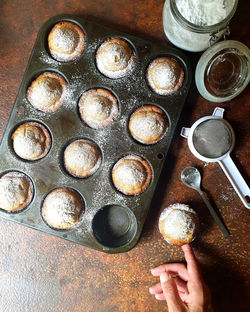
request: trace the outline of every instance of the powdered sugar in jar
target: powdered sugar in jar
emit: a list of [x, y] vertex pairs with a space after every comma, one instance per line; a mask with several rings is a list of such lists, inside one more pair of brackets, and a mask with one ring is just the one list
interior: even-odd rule
[[165, 33], [169, 40], [176, 46], [185, 50], [195, 52], [203, 51], [218, 40], [229, 31], [228, 25], [236, 10], [238, 2], [238, 0], [166, 0], [163, 11], [163, 24]]

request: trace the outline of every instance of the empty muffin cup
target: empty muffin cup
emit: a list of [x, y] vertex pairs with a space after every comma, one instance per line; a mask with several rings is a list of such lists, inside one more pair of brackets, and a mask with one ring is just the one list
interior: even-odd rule
[[92, 224], [92, 228], [94, 236], [98, 242], [104, 246], [111, 248], [118, 248], [123, 246], [127, 244], [132, 241], [136, 234], [137, 230], [137, 224], [136, 217], [130, 209], [117, 205], [108, 205], [100, 209], [94, 217]]

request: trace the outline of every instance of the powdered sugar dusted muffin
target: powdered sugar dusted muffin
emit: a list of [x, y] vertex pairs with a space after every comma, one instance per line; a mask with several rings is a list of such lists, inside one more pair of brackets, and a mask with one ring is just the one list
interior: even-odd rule
[[104, 42], [99, 48], [96, 55], [96, 61], [97, 67], [102, 74], [110, 78], [120, 78], [125, 76], [132, 71], [135, 63], [135, 56], [133, 50], [129, 44], [125, 40], [118, 38], [113, 38]]
[[35, 122], [26, 122], [17, 128], [12, 135], [13, 144], [13, 148], [17, 155], [22, 158], [28, 160], [37, 160], [43, 158], [48, 152], [50, 148], [51, 144], [51, 139], [48, 130], [44, 126], [39, 123]]
[[183, 204], [176, 203], [176, 204], [171, 205], [163, 210], [160, 216], [159, 223], [159, 229], [165, 240], [169, 243], [173, 245], [183, 245], [190, 242], [194, 240], [198, 227], [198, 218], [196, 212], [187, 205]]
[[152, 105], [145, 105], [134, 112], [131, 116], [129, 122], [129, 128], [130, 132], [134, 139], [144, 144], [152, 144], [156, 143], [161, 140], [166, 132], [168, 127], [168, 123], [166, 115], [163, 110], [156, 106]]
[[85, 92], [81, 97], [79, 103], [79, 109], [80, 115], [83, 121], [90, 127], [96, 129], [105, 127], [111, 124], [116, 118], [118, 114], [118, 103], [116, 97], [112, 93], [105, 89], [92, 89]]
[[91, 141], [83, 139], [79, 139], [69, 144], [66, 148], [64, 152], [64, 164], [65, 168], [69, 173], [75, 177], [81, 178], [85, 178], [90, 176], [94, 174], [100, 166], [101, 162], [101, 154], [100, 150], [96, 144]]
[[154, 92], [161, 95], [168, 95], [177, 91], [181, 86], [183, 82], [184, 76], [184, 72], [182, 68], [178, 62], [174, 59], [167, 57], [159, 57], [154, 60], [148, 67], [146, 76], [149, 85]]
[[151, 182], [152, 176], [152, 170], [150, 165], [147, 160], [144, 159], [139, 156], [135, 155], [130, 155], [125, 157], [124, 157], [117, 162], [114, 166], [112, 172], [112, 176], [113, 182], [116, 188], [121, 192], [126, 195], [134, 195], [139, 194], [146, 190]]
[[64, 21], [56, 24], [52, 29], [49, 34], [48, 39], [48, 44], [49, 50], [53, 58], [59, 61], [63, 62], [67, 62], [71, 61], [75, 59], [82, 54], [85, 46], [85, 35], [83, 31], [79, 26], [74, 23], [66, 21]]
[[64, 99], [66, 92], [67, 86], [66, 82], [62, 76], [56, 73], [52, 72], [45, 72], [40, 75], [33, 81], [28, 89], [27, 93], [27, 97], [32, 106], [41, 111], [46, 112], [53, 112], [59, 109], [63, 104]]
[[82, 198], [78, 192], [70, 188], [57, 188], [49, 193], [46, 197], [43, 203], [41, 212], [43, 218], [47, 223], [50, 227], [57, 229], [61, 229], [65, 230], [70, 229], [77, 225], [81, 219], [84, 211], [84, 202]]
[[32, 199], [33, 195], [33, 186], [31, 181], [29, 177], [23, 173], [16, 171], [11, 171], [1, 176], [0, 181], [0, 208], [9, 212], [13, 212], [18, 211], [23, 209], [29, 205]]

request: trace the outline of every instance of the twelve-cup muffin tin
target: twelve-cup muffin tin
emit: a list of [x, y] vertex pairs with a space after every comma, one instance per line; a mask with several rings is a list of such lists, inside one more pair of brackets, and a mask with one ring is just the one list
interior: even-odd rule
[[[159, 45], [125, 33], [87, 21], [72, 15], [60, 15], [52, 18], [43, 25], [38, 35], [5, 132], [0, 147], [0, 175], [12, 170], [23, 172], [31, 178], [34, 186], [34, 195], [31, 203], [26, 209], [12, 214], [0, 209], [0, 216], [28, 226], [95, 249], [109, 253], [125, 252], [134, 247], [139, 239], [170, 144], [190, 86], [191, 78], [191, 71], [188, 59], [183, 53], [171, 47]], [[58, 187], [69, 187], [79, 191], [85, 203], [85, 211], [79, 224], [71, 230], [56, 230], [49, 227], [41, 217], [41, 206], [45, 197], [49, 192]], [[115, 122], [103, 129], [92, 129], [81, 121], [78, 110], [78, 102], [83, 92], [92, 88], [103, 88], [112, 92], [117, 98], [119, 105], [119, 115]], [[153, 176], [150, 186], [142, 194], [134, 196], [127, 196], [116, 190], [112, 182], [111, 174], [114, 164], [121, 158], [131, 154], [136, 154], [146, 159], [152, 166]], [[134, 70], [125, 77], [117, 79], [111, 79], [104, 76], [98, 71], [95, 62], [95, 57], [98, 47], [106, 40], [114, 37], [123, 38], [134, 48], [136, 59]], [[52, 113], [45, 113], [37, 110], [28, 102], [26, 93], [30, 84], [37, 76], [46, 71], [58, 73], [64, 77], [68, 84], [69, 90], [65, 103], [59, 110]], [[26, 121], [36, 121], [46, 126], [50, 133], [52, 140], [52, 146], [47, 156], [37, 161], [25, 161], [19, 158], [13, 151], [11, 136], [16, 127]], [[75, 60], [67, 63], [58, 62], [52, 58], [48, 50], [47, 39], [50, 30], [56, 23], [65, 20], [73, 22], [82, 28], [86, 36], [86, 44], [83, 54]], [[164, 110], [168, 119], [168, 130], [162, 140], [153, 145], [143, 145], [133, 139], [128, 130], [128, 121], [131, 114], [138, 108], [146, 104], [152, 104], [158, 106]], [[63, 164], [63, 152], [68, 143], [79, 138], [93, 140], [99, 147], [102, 154], [102, 164], [95, 174], [85, 179], [74, 178], [65, 171]], [[147, 67], [152, 60], [159, 56], [166, 56], [176, 59], [181, 65], [184, 71], [184, 83], [178, 91], [168, 96], [157, 95], [149, 87], [145, 78]]]

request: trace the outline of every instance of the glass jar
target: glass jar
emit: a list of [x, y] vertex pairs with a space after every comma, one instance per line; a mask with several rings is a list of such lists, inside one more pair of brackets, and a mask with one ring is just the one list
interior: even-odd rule
[[200, 58], [195, 71], [195, 80], [198, 90], [203, 97], [212, 102], [225, 102], [234, 98], [243, 91], [250, 81], [250, 51], [247, 46], [240, 42], [232, 40], [226, 40], [217, 43], [204, 52]]
[[[164, 5], [163, 14], [163, 25], [165, 33], [169, 40], [176, 46], [182, 49], [193, 52], [198, 52], [206, 50], [209, 46], [216, 42], [223, 36], [229, 33], [229, 27], [228, 25], [236, 10], [238, 4], [238, 0], [225, 0], [224, 4], [226, 12], [226, 18], [215, 24], [211, 25], [200, 25], [194, 24], [187, 20], [183, 16], [178, 9], [176, 2], [176, 0], [166, 0]], [[211, 4], [213, 0], [204, 0]]]

